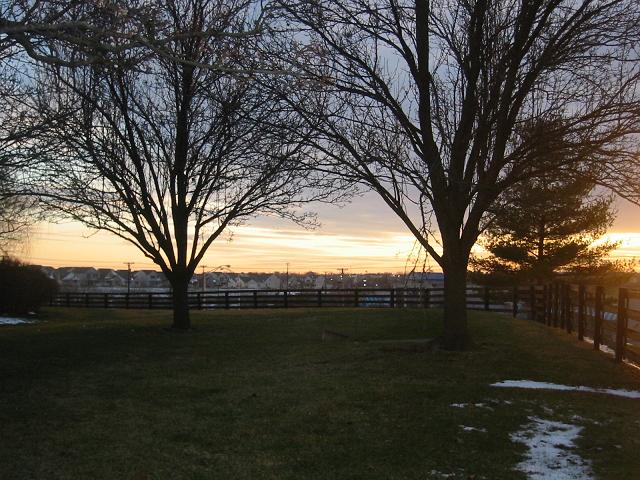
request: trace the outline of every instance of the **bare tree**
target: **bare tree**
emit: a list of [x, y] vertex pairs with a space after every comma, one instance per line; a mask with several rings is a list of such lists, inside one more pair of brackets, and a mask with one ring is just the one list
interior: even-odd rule
[[[562, 167], [569, 174], [586, 174], [628, 199], [638, 199], [637, 175], [639, 164], [634, 137], [640, 127], [637, 50], [639, 7], [635, 0], [521, 0], [302, 0], [294, 2], [280, 2], [295, 33], [290, 38], [290, 46], [297, 54], [281, 59], [295, 74], [293, 80], [316, 94], [313, 101], [293, 97], [290, 104], [301, 116], [316, 125], [315, 147], [324, 155], [329, 170], [365, 184], [378, 193], [443, 269], [445, 277], [444, 347], [451, 349], [465, 348], [468, 342], [465, 288], [469, 252], [489, 219], [487, 212], [501, 193], [520, 180], [538, 174], [539, 153], [534, 136], [522, 137], [517, 131], [535, 119], [557, 120], [558, 129], [544, 132], [546, 145], [553, 145], [553, 138], [568, 139], [573, 150]], [[596, 159], [587, 166], [581, 158]]]
[[24, 167], [46, 153], [46, 143], [42, 141], [36, 149], [35, 144], [41, 138], [45, 127], [41, 122], [36, 112], [36, 101], [34, 95], [34, 85], [30, 80], [27, 67], [19, 61], [19, 54], [10, 49], [0, 50], [0, 251], [5, 253], [8, 248], [24, 239], [27, 229], [37, 218], [37, 211], [32, 200], [24, 196], [17, 187], [18, 180], [24, 173]]
[[127, 61], [131, 65], [140, 60], [139, 56], [154, 55], [211, 69], [231, 69], [235, 71], [244, 67], [227, 63], [197, 64], [197, 60], [176, 56], [172, 44], [177, 40], [184, 40], [188, 37], [250, 39], [268, 30], [272, 9], [269, 1], [263, 1], [254, 8], [251, 1], [238, 2], [229, 9], [234, 12], [240, 4], [251, 10], [251, 17], [247, 16], [241, 29], [227, 29], [216, 22], [195, 31], [175, 29], [172, 21], [163, 14], [166, 4], [164, 0], [5, 0], [0, 7], [0, 51], [21, 51], [37, 62], [68, 67], [109, 63], [115, 56], [128, 52], [128, 57], [120, 56], [119, 61]]
[[[159, 15], [177, 33], [165, 48], [170, 54], [147, 54], [132, 68], [128, 67], [130, 51], [119, 52], [106, 66], [94, 65], [69, 69], [49, 68], [42, 111], [55, 118], [57, 108], [76, 109], [53, 122], [52, 136], [61, 140], [60, 150], [39, 170], [39, 196], [43, 202], [95, 229], [106, 230], [132, 243], [161, 268], [173, 287], [175, 329], [190, 328], [187, 289], [195, 269], [209, 247], [227, 227], [259, 214], [274, 214], [304, 224], [314, 219], [299, 210], [302, 202], [331, 197], [332, 189], [321, 177], [301, 170], [306, 135], [296, 137], [308, 127], [291, 128], [297, 119], [253, 76], [226, 73], [251, 63], [252, 40], [231, 35], [204, 35], [211, 30], [222, 32], [244, 31], [258, 12], [260, 2], [244, 1], [175, 0], [164, 3]], [[210, 69], [205, 65], [216, 65], [228, 68]], [[305, 189], [312, 182], [314, 191]]]
[[[153, 8], [150, 2], [131, 1], [125, 2], [108, 1], [60, 0], [7, 0], [0, 6], [0, 52], [24, 52], [33, 60], [46, 63], [68, 66], [102, 62], [105, 54], [122, 51], [136, 47], [149, 40], [148, 36], [156, 24]], [[62, 55], [62, 51], [70, 47], [82, 51], [83, 55]]]
[[[262, 30], [264, 8], [255, 10], [257, 14], [247, 18], [239, 30], [230, 30], [214, 22], [206, 29], [192, 31], [172, 28], [171, 22], [161, 14], [164, 2], [149, 0], [132, 0], [124, 2], [120, 0], [7, 0], [0, 3], [0, 244], [5, 248], [24, 239], [26, 228], [36, 220], [43, 211], [33, 207], [37, 204], [17, 189], [16, 178], [25, 176], [25, 169], [47, 159], [47, 152], [52, 145], [43, 135], [51, 123], [51, 118], [39, 118], [35, 113], [35, 87], [39, 81], [33, 76], [39, 65], [44, 64], [68, 68], [93, 65], [108, 65], [117, 60], [122, 67], [133, 68], [148, 55], [163, 56], [178, 62], [186, 59], [173, 57], [173, 40], [184, 39], [191, 35], [209, 38], [253, 38]], [[233, 66], [228, 62], [201, 64], [208, 69], [243, 68], [238, 64]], [[55, 115], [59, 117], [67, 114], [59, 107]], [[54, 138], [53, 147], [59, 142]]]

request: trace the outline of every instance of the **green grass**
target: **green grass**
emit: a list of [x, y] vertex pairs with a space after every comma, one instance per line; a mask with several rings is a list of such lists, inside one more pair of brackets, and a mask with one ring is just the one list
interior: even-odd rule
[[[7, 479], [262, 479], [408, 479], [443, 478], [434, 471], [460, 478], [515, 479], [525, 476], [513, 470], [526, 450], [508, 438], [534, 415], [584, 425], [577, 453], [592, 462], [597, 478], [640, 478], [640, 401], [588, 393], [497, 389], [488, 384], [505, 379], [525, 379], [592, 386], [640, 389], [640, 376], [629, 367], [617, 365], [588, 346], [541, 325], [483, 313], [470, 315], [475, 348], [465, 353], [397, 351], [365, 340], [435, 337], [440, 329], [440, 312], [412, 310], [318, 310], [193, 312], [194, 332], [179, 334], [163, 330], [169, 323], [169, 312], [54, 309], [44, 312], [45, 322], [28, 326], [0, 327], [0, 478]], [[323, 329], [337, 330], [360, 340], [321, 342]], [[451, 407], [452, 403], [490, 402], [493, 409]], [[459, 425], [486, 428], [487, 432], [464, 432]]]

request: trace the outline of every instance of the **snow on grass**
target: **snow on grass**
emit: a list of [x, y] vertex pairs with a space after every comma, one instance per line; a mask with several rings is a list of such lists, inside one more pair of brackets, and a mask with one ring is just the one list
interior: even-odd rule
[[[615, 356], [615, 350], [602, 343], [600, 343], [599, 348], [599, 350], [605, 353], [610, 355]], [[584, 336], [583, 338], [585, 342], [593, 344], [595, 342], [592, 338]]]
[[458, 426], [463, 430], [467, 432], [478, 432], [485, 433], [488, 431], [484, 428], [479, 428], [470, 426], [460, 425]]
[[599, 393], [623, 397], [629, 398], [640, 399], [640, 391], [636, 391], [620, 389], [614, 389], [596, 388], [581, 386], [574, 386], [544, 382], [540, 382], [524, 380], [508, 380], [491, 384], [494, 387], [511, 388], [534, 389], [570, 391], [575, 391], [593, 393]]
[[465, 408], [470, 407], [483, 408], [491, 411], [495, 411], [494, 410], [491, 406], [489, 406], [484, 403], [453, 403], [449, 406], [456, 408]]
[[521, 431], [511, 434], [510, 438], [514, 442], [521, 443], [527, 446], [528, 450], [525, 459], [517, 465], [517, 469], [526, 474], [530, 480], [552, 479], [557, 480], [582, 479], [586, 480], [593, 478], [590, 463], [571, 451], [575, 446], [574, 441], [579, 437], [582, 427], [555, 421], [546, 420], [536, 417], [529, 417], [531, 423], [526, 425]]
[[11, 317], [1, 317], [0, 315], [0, 325], [15, 325], [19, 324], [32, 323], [29, 321], [24, 319]]

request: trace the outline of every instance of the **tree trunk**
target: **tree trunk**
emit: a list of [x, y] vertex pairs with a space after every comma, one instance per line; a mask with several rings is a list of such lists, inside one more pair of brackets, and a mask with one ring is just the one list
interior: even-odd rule
[[443, 257], [444, 291], [444, 331], [442, 341], [442, 347], [446, 350], [452, 350], [457, 351], [467, 349], [470, 345], [470, 336], [468, 330], [467, 320], [466, 297], [467, 262], [465, 256], [455, 255], [448, 255], [449, 258]]
[[179, 276], [172, 281], [173, 295], [173, 321], [172, 328], [178, 330], [189, 330], [191, 326], [189, 310], [188, 293], [189, 278], [186, 276]]

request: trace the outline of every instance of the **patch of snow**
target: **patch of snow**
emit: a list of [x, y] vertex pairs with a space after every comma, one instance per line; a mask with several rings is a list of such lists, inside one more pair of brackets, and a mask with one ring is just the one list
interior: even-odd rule
[[490, 399], [488, 401], [494, 404], [500, 405], [501, 404], [508, 405], [512, 405], [513, 403], [512, 401], [508, 400]]
[[593, 478], [590, 463], [571, 451], [575, 446], [574, 441], [579, 437], [582, 427], [543, 419], [536, 417], [529, 417], [531, 423], [526, 425], [523, 430], [509, 435], [512, 441], [526, 445], [528, 449], [525, 459], [517, 465], [517, 469], [526, 474], [528, 479], [535, 480], [553, 479], [558, 480], [583, 479], [585, 480]]
[[636, 391], [620, 389], [595, 388], [582, 386], [574, 386], [544, 382], [540, 382], [524, 380], [508, 380], [491, 384], [494, 387], [513, 388], [534, 389], [569, 391], [575, 391], [593, 393], [599, 393], [629, 398], [640, 399], [640, 391]]
[[[615, 356], [615, 350], [601, 343], [600, 346], [600, 351], [607, 354], [611, 356]], [[627, 359], [623, 359], [623, 362], [627, 365], [636, 369], [640, 370], [640, 366], [636, 363], [632, 362]], [[592, 338], [584, 336], [583, 338], [585, 342], [593, 344], [594, 342]]]
[[465, 408], [471, 406], [473, 406], [477, 408], [483, 408], [492, 411], [494, 411], [494, 409], [484, 403], [454, 403], [449, 405], [452, 407], [457, 408]]
[[0, 317], [0, 325], [15, 325], [20, 324], [31, 323], [33, 322], [24, 319], [11, 317]]
[[439, 478], [451, 478], [456, 476], [456, 474], [454, 473], [448, 473], [450, 474], [440, 472], [436, 470], [431, 470], [431, 473], [430, 471], [431, 476], [435, 476]]
[[478, 432], [485, 433], [488, 431], [484, 428], [478, 428], [470, 426], [460, 425], [458, 426], [464, 430], [464, 431], [469, 432], [475, 431]]
[[[600, 343], [599, 350], [610, 355], [614, 355], [615, 357], [615, 350], [602, 343]], [[593, 344], [594, 340], [592, 338], [584, 336], [583, 338], [585, 342]]]

